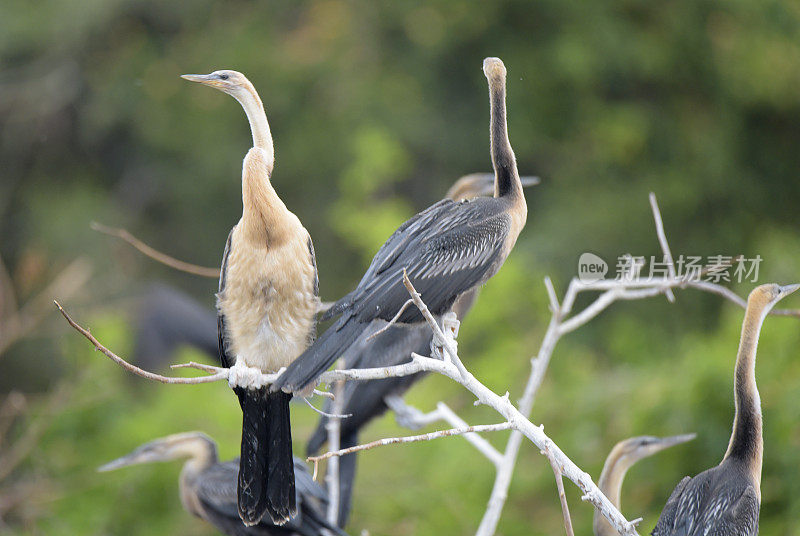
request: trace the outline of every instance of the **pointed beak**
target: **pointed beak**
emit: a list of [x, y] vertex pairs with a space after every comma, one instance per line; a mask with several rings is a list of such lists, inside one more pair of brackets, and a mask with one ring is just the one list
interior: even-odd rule
[[695, 432], [694, 433], [686, 434], [666, 437], [661, 439], [658, 445], [658, 450], [663, 450], [670, 447], [693, 440], [696, 436]]
[[536, 176], [521, 176], [520, 179], [523, 187], [527, 187], [537, 185], [541, 182], [540, 178]]
[[780, 287], [780, 293], [781, 297], [787, 296], [788, 295], [794, 292], [799, 289], [800, 289], [800, 284], [791, 284], [793, 285], [788, 285]]
[[218, 87], [220, 81], [218, 77], [214, 75], [208, 74], [204, 75], [196, 74], [185, 74], [180, 77], [186, 80], [212, 86], [213, 87]]
[[138, 455], [135, 453], [134, 453], [124, 456], [107, 463], [97, 468], [97, 472], [106, 472], [114, 470], [131, 465], [134, 465], [141, 462]]
[[168, 461], [175, 456], [170, 456], [169, 451], [165, 451], [161, 448], [162, 444], [161, 440], [156, 440], [156, 442], [150, 443], [143, 445], [126, 455], [105, 464], [97, 469], [100, 473], [115, 470], [127, 466], [147, 463]]

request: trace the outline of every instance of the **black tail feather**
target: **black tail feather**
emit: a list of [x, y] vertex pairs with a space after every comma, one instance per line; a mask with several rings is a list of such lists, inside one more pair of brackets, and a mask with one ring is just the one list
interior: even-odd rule
[[259, 523], [267, 512], [275, 524], [282, 525], [296, 514], [294, 470], [291, 447], [291, 433], [289, 417], [289, 403], [291, 395], [283, 393], [269, 393], [267, 388], [249, 389], [238, 387], [234, 389], [239, 399], [243, 414], [241, 450], [238, 484], [238, 511], [244, 524], [250, 526]]
[[364, 329], [364, 325], [351, 318], [341, 320], [332, 326], [310, 347], [294, 361], [272, 386], [273, 392], [282, 389], [294, 392], [300, 391], [317, 378], [334, 363], [351, 344], [353, 344]]
[[294, 466], [292, 452], [292, 446], [289, 403], [293, 395], [281, 392], [266, 394], [268, 407], [267, 434], [266, 440], [269, 446], [267, 462], [267, 477], [266, 488], [268, 512], [274, 523], [280, 525], [296, 515], [296, 500]]
[[266, 436], [267, 408], [263, 391], [235, 387], [234, 391], [239, 399], [243, 415], [240, 462], [238, 480], [238, 508], [239, 514], [244, 524], [249, 526], [257, 524], [261, 520], [267, 509], [265, 481], [268, 444], [261, 439]]

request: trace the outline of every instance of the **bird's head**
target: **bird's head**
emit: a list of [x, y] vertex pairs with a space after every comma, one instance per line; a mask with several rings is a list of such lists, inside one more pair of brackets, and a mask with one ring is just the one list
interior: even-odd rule
[[186, 80], [200, 83], [224, 92], [235, 97], [243, 92], [252, 92], [252, 85], [248, 79], [240, 72], [232, 70], [219, 70], [211, 73], [203, 75], [195, 74], [185, 74], [180, 76]]
[[204, 459], [209, 457], [216, 458], [216, 446], [212, 439], [202, 432], [188, 432], [173, 435], [151, 441], [137, 448], [129, 454], [107, 463], [97, 469], [102, 472], [109, 471], [132, 465], [148, 463], [169, 461], [182, 458]]
[[693, 440], [697, 435], [693, 433], [666, 437], [644, 436], [635, 437], [627, 439], [617, 444], [614, 448], [619, 458], [626, 457], [629, 461], [632, 464], [639, 460], [653, 455], [658, 452], [670, 447]]
[[748, 298], [748, 308], [756, 308], [762, 311], [762, 314], [767, 314], [772, 308], [772, 307], [782, 299], [800, 288], [800, 284], [795, 284], [782, 286], [777, 284], [765, 284], [757, 287], [751, 292]]
[[501, 82], [505, 81], [507, 72], [503, 62], [498, 57], [488, 57], [484, 59], [483, 66], [483, 70], [485, 75], [490, 82]]
[[[495, 174], [491, 173], [474, 173], [462, 177], [455, 182], [447, 192], [446, 197], [455, 201], [467, 200], [479, 197], [486, 197], [494, 195], [495, 181]], [[531, 176], [524, 176], [520, 178], [523, 187], [533, 186], [540, 183], [539, 177]]]

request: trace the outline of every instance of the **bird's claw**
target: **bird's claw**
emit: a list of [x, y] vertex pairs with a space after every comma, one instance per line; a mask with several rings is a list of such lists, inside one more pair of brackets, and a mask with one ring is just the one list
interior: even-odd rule
[[446, 335], [454, 340], [458, 337], [460, 323], [455, 312], [450, 311], [442, 316], [442, 328], [445, 334]]
[[[456, 314], [452, 311], [445, 314], [441, 317], [441, 326], [444, 337], [453, 349], [457, 349], [457, 344], [456, 339], [458, 335], [460, 324]], [[445, 358], [444, 342], [435, 333], [431, 343], [432, 357], [440, 360]]]
[[259, 388], [264, 386], [262, 378], [263, 376], [261, 370], [241, 364], [238, 358], [236, 362], [229, 370], [228, 381], [230, 388], [239, 387], [253, 389]]

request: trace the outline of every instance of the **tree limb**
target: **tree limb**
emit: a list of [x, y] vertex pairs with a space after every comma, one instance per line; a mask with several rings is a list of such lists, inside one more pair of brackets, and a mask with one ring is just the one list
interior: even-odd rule
[[219, 278], [220, 272], [218, 268], [205, 267], [182, 261], [159, 251], [151, 247], [137, 238], [125, 229], [111, 227], [95, 222], [91, 222], [90, 228], [101, 233], [121, 239], [129, 244], [146, 256], [158, 262], [180, 271], [191, 274], [211, 278]]

